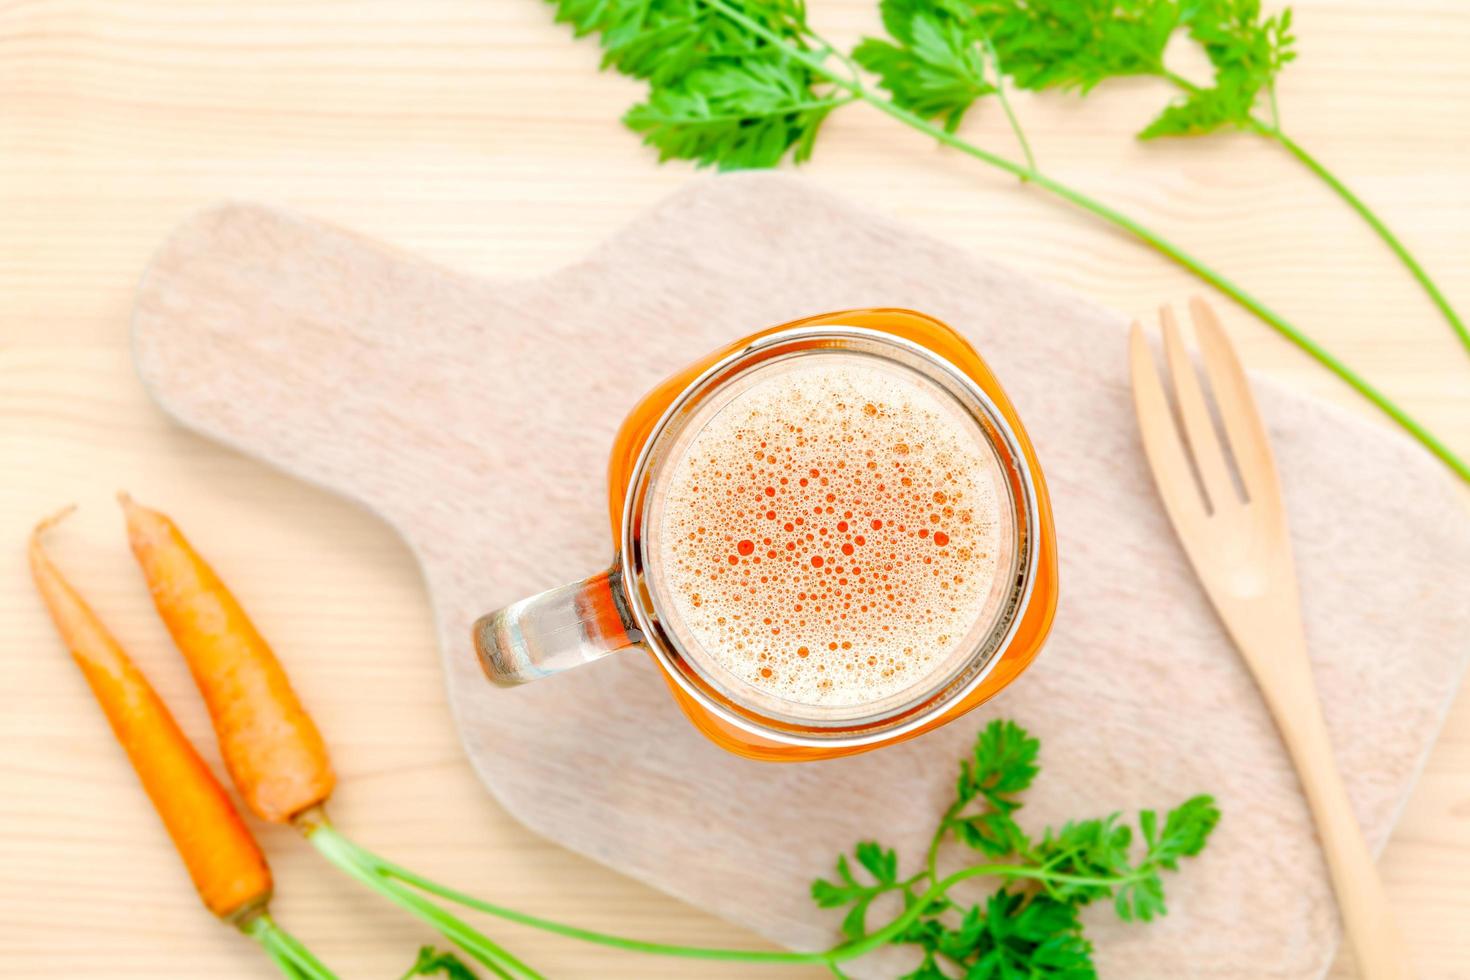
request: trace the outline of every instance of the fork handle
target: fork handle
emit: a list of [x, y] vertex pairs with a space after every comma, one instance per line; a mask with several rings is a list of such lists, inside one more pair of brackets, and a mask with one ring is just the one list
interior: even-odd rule
[[[1313, 814], [1347, 934], [1355, 954], [1359, 975], [1368, 980], [1408, 980], [1414, 974], [1373, 858], [1364, 839], [1340, 775], [1303, 650], [1299, 682], [1261, 685], [1293, 762]], [[1275, 662], [1282, 665], [1297, 659], [1278, 656]]]

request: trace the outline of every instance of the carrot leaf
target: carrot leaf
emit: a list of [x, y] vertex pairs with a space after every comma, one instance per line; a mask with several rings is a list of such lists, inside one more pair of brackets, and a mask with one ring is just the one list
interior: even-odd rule
[[400, 980], [409, 980], [413, 977], [424, 976], [443, 976], [449, 980], [479, 980], [473, 970], [451, 951], [440, 951], [431, 946], [421, 946], [415, 962]]

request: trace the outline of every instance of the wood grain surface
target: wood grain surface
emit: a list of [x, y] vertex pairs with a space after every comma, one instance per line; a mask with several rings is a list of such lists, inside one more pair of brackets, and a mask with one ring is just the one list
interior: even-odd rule
[[[496, 895], [523, 908], [605, 930], [693, 943], [756, 943], [739, 931], [538, 839], [497, 809], [463, 762], [447, 716], [426, 598], [410, 556], [386, 527], [362, 512], [171, 426], [144, 398], [124, 350], [132, 286], [162, 235], [193, 209], [227, 196], [271, 200], [341, 222], [465, 270], [499, 276], [532, 275], [571, 260], [691, 175], [683, 166], [659, 167], [614, 121], [637, 87], [596, 73], [596, 51], [571, 41], [535, 0], [385, 3], [11, 3], [0, 12], [0, 522], [11, 557], [0, 562], [0, 625], [11, 704], [0, 715], [0, 945], [10, 975], [270, 976], [267, 961], [204, 914], [25, 581], [19, 543], [31, 520], [67, 499], [84, 504], [56, 554], [147, 668], [208, 755], [207, 724], [127, 557], [109, 494], [125, 484], [209, 528], [211, 554], [277, 644], [312, 652], [293, 673], [331, 738], [344, 783], [335, 816], [366, 842], [425, 872], [500, 883]], [[1053, 97], [1016, 99], [1047, 168], [1122, 205], [1216, 261], [1372, 376], [1462, 453], [1470, 451], [1470, 363], [1420, 294], [1354, 218], [1280, 154], [1245, 137], [1142, 147], [1128, 137], [1164, 95], [1143, 83], [1102, 90], [1084, 106]], [[1292, 131], [1380, 209], [1462, 304], [1470, 304], [1469, 68], [1470, 10], [1451, 0], [1388, 5], [1338, 2], [1297, 5], [1303, 56], [1282, 82], [1283, 114]], [[1192, 291], [1191, 280], [1103, 228], [859, 110], [835, 116], [805, 177], [1137, 315]], [[1381, 864], [1423, 977], [1470, 977], [1470, 849], [1470, 699], [1462, 695]], [[290, 834], [265, 834], [280, 881], [279, 916], [347, 975], [393, 976], [429, 933], [322, 868]], [[493, 930], [553, 976], [737, 976], [736, 970], [615, 956], [526, 931]], [[1355, 407], [1353, 396], [1261, 327], [1230, 316], [1248, 365]], [[813, 19], [841, 40], [874, 23], [866, 1], [814, 0]], [[976, 139], [999, 147], [1009, 138], [993, 114], [979, 113], [969, 126]]]

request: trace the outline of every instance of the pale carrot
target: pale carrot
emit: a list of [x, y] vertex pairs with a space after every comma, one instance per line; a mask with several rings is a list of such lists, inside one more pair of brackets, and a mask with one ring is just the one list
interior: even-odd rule
[[42, 548], [41, 535], [70, 511], [65, 511], [39, 524], [31, 535], [29, 550], [30, 567], [37, 586], [64, 641], [91, 688], [174, 843], [205, 905], [219, 918], [239, 925], [263, 911], [272, 891], [272, 878], [263, 854], [222, 787], [184, 735], [154, 689], [78, 593], [66, 582]]
[[277, 658], [232, 594], [167, 516], [133, 502], [126, 494], [120, 494], [131, 548], [147, 580], [156, 608], [188, 664], [208, 707], [228, 771], [250, 809], [266, 821], [285, 822], [324, 802], [334, 788], [334, 777], [323, 738], [301, 704]]

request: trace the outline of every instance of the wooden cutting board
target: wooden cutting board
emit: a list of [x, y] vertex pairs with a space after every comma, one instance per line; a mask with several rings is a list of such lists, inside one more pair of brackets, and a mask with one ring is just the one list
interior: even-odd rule
[[[137, 299], [134, 354], [145, 385], [179, 422], [368, 506], [399, 530], [418, 557], [433, 600], [453, 710], [470, 762], [505, 808], [547, 837], [793, 948], [821, 948], [834, 940], [837, 915], [812, 907], [807, 888], [851, 842], [878, 837], [912, 863], [951, 792], [957, 761], [988, 717], [1011, 716], [1043, 738], [1043, 771], [1021, 816], [1027, 824], [1173, 804], [1200, 790], [1217, 794], [1225, 816], [1208, 851], [1169, 882], [1170, 916], [1150, 926], [1122, 926], [1103, 908], [1087, 912], [1106, 977], [1316, 978], [1329, 964], [1340, 930], [1321, 857], [1290, 765], [1252, 683], [1201, 594], [1160, 508], [1141, 454], [1126, 383], [1124, 317], [776, 175], [735, 175], [693, 183], [582, 262], [541, 279], [504, 283], [457, 274], [306, 218], [254, 206], [227, 206], [198, 215], [168, 241], [143, 279]], [[898, 747], [835, 762], [785, 766], [749, 762], [718, 751], [688, 727], [646, 658], [633, 652], [515, 691], [487, 685], [472, 655], [468, 625], [482, 611], [605, 568], [613, 554], [606, 521], [605, 455], [619, 420], [646, 388], [703, 353], [758, 328], [818, 312], [865, 306], [908, 306], [935, 314], [967, 334], [1006, 385], [1037, 446], [1054, 496], [1063, 592], [1053, 637], [1035, 666], [1004, 696], [955, 724]], [[1256, 386], [1280, 462], [1300, 570], [1307, 629], [1332, 737], [1356, 809], [1375, 848], [1385, 841], [1433, 740], [1470, 654], [1470, 522], [1449, 478], [1426, 454], [1396, 434], [1260, 381]], [[865, 962], [855, 975], [891, 976], [900, 960]], [[495, 882], [459, 882], [493, 894]]]

